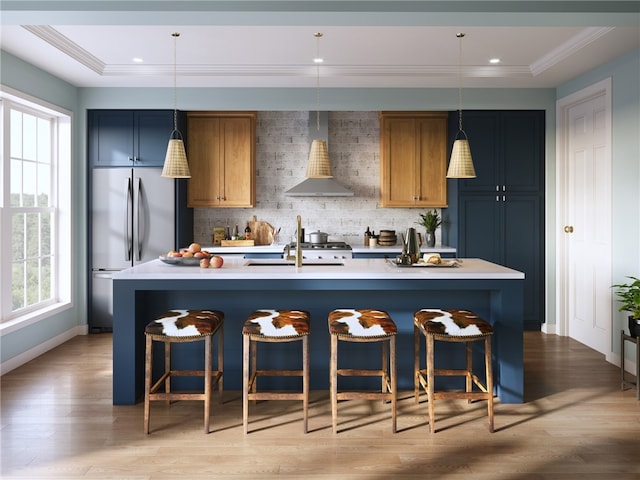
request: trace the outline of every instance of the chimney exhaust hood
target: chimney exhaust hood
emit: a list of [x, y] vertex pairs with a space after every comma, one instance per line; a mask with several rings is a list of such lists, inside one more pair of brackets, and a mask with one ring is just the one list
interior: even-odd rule
[[[310, 197], [335, 197], [354, 196], [353, 192], [341, 185], [332, 178], [331, 167], [327, 165], [329, 171], [317, 176], [310, 172], [317, 169], [313, 168], [307, 168], [307, 179], [285, 192], [283, 194], [287, 196]], [[311, 149], [310, 162], [313, 157], [316, 147], [326, 147], [326, 141], [328, 137], [328, 112], [320, 112], [320, 128], [313, 142]], [[310, 132], [317, 130], [316, 114], [310, 112], [309, 127]]]

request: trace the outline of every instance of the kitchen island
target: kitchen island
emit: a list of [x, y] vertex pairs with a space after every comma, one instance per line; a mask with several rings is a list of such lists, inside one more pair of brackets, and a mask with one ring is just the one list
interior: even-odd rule
[[[162, 312], [172, 309], [216, 309], [225, 312], [224, 342], [225, 348], [224, 382], [226, 389], [241, 390], [242, 366], [242, 325], [251, 311], [261, 308], [302, 309], [310, 312], [312, 320], [311, 343], [311, 389], [329, 390], [329, 335], [327, 329], [327, 314], [335, 308], [374, 308], [388, 311], [398, 326], [398, 389], [413, 390], [413, 312], [421, 308], [457, 308], [473, 310], [494, 326], [494, 374], [497, 394], [502, 403], [523, 403], [523, 273], [479, 259], [461, 259], [458, 267], [398, 267], [382, 259], [345, 259], [338, 265], [305, 265], [300, 267], [277, 265], [277, 261], [228, 258], [221, 269], [202, 269], [198, 267], [169, 265], [156, 260], [119, 272], [113, 276], [113, 404], [135, 404], [143, 393], [144, 367], [144, 326]], [[194, 367], [202, 362], [203, 354], [196, 345], [176, 345], [174, 359], [178, 367]], [[268, 367], [278, 368], [285, 356], [287, 363], [296, 362], [300, 354], [292, 343], [292, 348], [264, 358]], [[361, 350], [355, 345], [348, 352], [350, 362], [371, 365], [371, 351]], [[436, 361], [455, 362], [460, 355], [444, 349], [437, 352]], [[282, 388], [277, 379], [265, 379], [265, 387], [272, 380], [275, 388]]]

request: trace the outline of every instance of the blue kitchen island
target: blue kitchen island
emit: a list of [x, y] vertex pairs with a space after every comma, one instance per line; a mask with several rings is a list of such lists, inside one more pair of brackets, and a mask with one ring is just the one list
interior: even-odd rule
[[[169, 309], [216, 309], [225, 312], [224, 343], [224, 385], [226, 390], [241, 390], [242, 368], [242, 326], [251, 311], [259, 308], [302, 309], [309, 311], [312, 319], [310, 343], [312, 390], [329, 390], [329, 336], [327, 326], [327, 313], [336, 308], [367, 308], [387, 310], [398, 326], [398, 389], [413, 390], [413, 311], [423, 308], [456, 308], [473, 310], [494, 326], [494, 375], [497, 395], [502, 403], [522, 403], [524, 399], [523, 384], [523, 273], [479, 259], [462, 259], [457, 267], [398, 267], [382, 259], [346, 259], [339, 265], [305, 265], [299, 268], [289, 265], [278, 265], [278, 261], [227, 258], [221, 269], [202, 269], [198, 267], [169, 265], [156, 260], [113, 274], [113, 404], [135, 404], [144, 392], [144, 326], [159, 314]], [[179, 368], [196, 368], [204, 358], [200, 344], [182, 344], [174, 346], [174, 360]], [[289, 365], [302, 357], [294, 341], [288, 350], [279, 345], [277, 351], [261, 350], [266, 367], [280, 368], [284, 362]], [[356, 344], [341, 355], [352, 365], [377, 363], [378, 355]], [[448, 345], [436, 351], [436, 362], [447, 362], [450, 367], [465, 356], [451, 349], [462, 345]], [[262, 388], [285, 388], [275, 378], [265, 380]], [[481, 365], [481, 351], [477, 351], [477, 365]]]

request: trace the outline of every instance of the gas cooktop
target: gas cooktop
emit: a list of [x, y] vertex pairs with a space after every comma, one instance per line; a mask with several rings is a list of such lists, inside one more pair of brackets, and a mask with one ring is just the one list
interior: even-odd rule
[[[301, 249], [306, 250], [350, 250], [352, 249], [350, 245], [344, 242], [333, 242], [319, 243], [301, 242]], [[290, 248], [292, 249], [296, 248], [296, 242], [290, 242]]]

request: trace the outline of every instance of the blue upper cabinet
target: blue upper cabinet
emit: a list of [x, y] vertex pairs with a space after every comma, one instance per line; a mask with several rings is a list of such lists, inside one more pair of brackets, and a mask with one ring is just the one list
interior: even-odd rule
[[544, 111], [520, 111], [477, 111], [463, 112], [463, 126], [468, 136], [477, 176], [475, 179], [461, 180], [459, 186], [460, 193], [483, 192], [497, 192], [504, 194], [519, 192], [538, 192], [543, 188], [544, 128]]
[[173, 110], [148, 110], [140, 111], [118, 110], [91, 110], [88, 114], [89, 159], [92, 167], [119, 167], [123, 166], [138, 167], [157, 167], [163, 165], [167, 146], [173, 127]]

